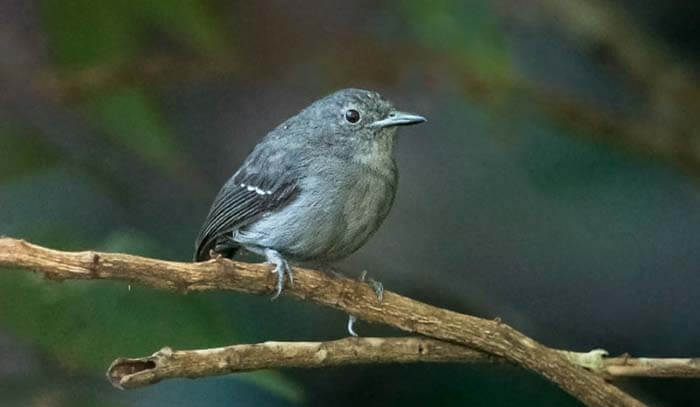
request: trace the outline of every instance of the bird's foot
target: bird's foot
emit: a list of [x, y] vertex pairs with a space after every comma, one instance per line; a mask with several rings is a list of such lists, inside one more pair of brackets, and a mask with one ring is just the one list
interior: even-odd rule
[[[380, 303], [383, 301], [383, 295], [384, 289], [382, 283], [376, 280], [367, 277], [367, 271], [363, 270], [360, 277], [360, 281], [368, 284], [372, 288]], [[357, 333], [353, 329], [354, 324], [358, 319], [353, 315], [349, 314], [347, 328], [348, 332], [351, 336], [358, 337]]]
[[286, 260], [282, 257], [280, 253], [272, 249], [265, 249], [264, 253], [268, 262], [274, 264], [275, 268], [271, 273], [277, 273], [278, 277], [276, 287], [276, 293], [272, 296], [271, 300], [275, 300], [280, 296], [283, 289], [285, 276], [287, 276], [290, 284], [293, 288], [293, 276], [291, 268]]
[[360, 277], [360, 282], [365, 282], [372, 288], [380, 303], [383, 301], [383, 295], [384, 289], [383, 284], [379, 281], [367, 277], [367, 271], [363, 270]]
[[221, 260], [223, 257], [223, 255], [222, 254], [217, 252], [213, 249], [210, 249], [208, 254], [210, 259], [213, 259], [217, 261]]

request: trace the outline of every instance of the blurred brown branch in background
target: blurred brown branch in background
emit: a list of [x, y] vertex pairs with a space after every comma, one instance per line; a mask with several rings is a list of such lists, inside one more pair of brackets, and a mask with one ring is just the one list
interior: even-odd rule
[[[548, 101], [538, 97], [533, 98], [543, 110], [571, 128], [585, 131], [588, 136], [621, 147], [626, 147], [684, 168], [696, 176], [700, 175], [700, 117], [696, 114], [700, 109], [700, 84], [698, 74], [671, 53], [665, 45], [638, 27], [615, 2], [595, 0], [538, 0], [528, 4], [528, 13], [523, 13], [524, 3], [512, 0], [498, 0], [501, 12], [508, 18], [524, 20], [531, 25], [550, 25], [567, 34], [578, 47], [592, 56], [602, 65], [611, 66], [624, 74], [626, 85], [630, 85], [644, 96], [647, 111], [638, 113], [631, 117], [606, 114], [595, 109], [587, 108], [557, 96]], [[526, 91], [537, 96], [547, 96], [536, 92]]]
[[[571, 362], [571, 355], [546, 347], [498, 320], [487, 320], [428, 305], [391, 292], [384, 292], [383, 301], [379, 302], [373, 290], [366, 284], [343, 277], [331, 276], [317, 271], [295, 267], [295, 285], [284, 290], [287, 295], [344, 311], [366, 321], [381, 323], [414, 333], [464, 346], [505, 360], [536, 372], [558, 385], [570, 394], [589, 406], [644, 406], [640, 402], [609, 383], [602, 377]], [[274, 291], [276, 279], [267, 264], [251, 264], [219, 258], [201, 263], [185, 263], [159, 260], [130, 255], [89, 251], [83, 252], [66, 252], [49, 249], [11, 238], [0, 238], [0, 266], [24, 268], [41, 272], [48, 278], [54, 280], [81, 279], [101, 279], [140, 283], [157, 288], [182, 291], [228, 290], [258, 294], [268, 294]]]
[[[138, 358], [119, 358], [112, 363], [107, 372], [107, 377], [114, 386], [123, 389], [137, 388], [157, 383], [164, 379], [179, 378], [197, 378], [256, 370], [294, 367], [315, 368], [356, 364], [412, 363], [504, 363], [504, 359], [460, 345], [423, 337], [369, 338], [350, 337], [332, 341], [320, 342], [269, 342], [205, 349], [175, 351], [169, 348], [164, 348], [150, 356]], [[561, 351], [572, 362], [597, 373], [608, 379], [620, 377], [659, 377], [700, 378], [700, 359], [634, 358], [627, 356], [604, 358], [605, 352], [597, 350], [585, 353]]]
[[[598, 56], [607, 64], [612, 63], [631, 79], [631, 83], [646, 96], [649, 114], [624, 115], [607, 111], [600, 106], [583, 101], [562, 90], [533, 83], [515, 75], [508, 77], [491, 77], [463, 68], [464, 64], [454, 62], [450, 55], [418, 47], [402, 50], [401, 55], [416, 61], [427, 60], [432, 61], [425, 69], [440, 72], [439, 65], [459, 67], [463, 93], [469, 98], [488, 107], [503, 111], [504, 101], [523, 100], [562, 127], [572, 130], [572, 135], [605, 143], [679, 166], [695, 176], [700, 176], [700, 118], [688, 112], [700, 111], [700, 89], [697, 76], [662, 52], [663, 47], [655, 43], [621, 16], [593, 1], [587, 0], [582, 2], [538, 0], [539, 12], [554, 19], [558, 28], [571, 32], [582, 48]], [[61, 77], [48, 73], [34, 82], [33, 86], [39, 93], [54, 101], [75, 102], [87, 97], [94, 92], [135, 85], [162, 85], [174, 82], [228, 78], [257, 74], [250, 72], [242, 72], [243, 66], [229, 58], [214, 59], [209, 57], [185, 58], [162, 55], [142, 58], [138, 64], [99, 65]], [[517, 14], [522, 4], [508, 5], [510, 0], [500, 0], [501, 10], [506, 17], [520, 18]]]
[[140, 58], [138, 63], [108, 63], [81, 69], [69, 74], [58, 75], [52, 71], [47, 71], [33, 83], [33, 89], [45, 97], [56, 102], [69, 103], [78, 102], [88, 97], [95, 92], [103, 92], [130, 86], [141, 86], [174, 82], [204, 80], [216, 78], [220, 76], [227, 77], [239, 72], [241, 68], [237, 62], [231, 58], [199, 57], [188, 57], [165, 55], [152, 55]]

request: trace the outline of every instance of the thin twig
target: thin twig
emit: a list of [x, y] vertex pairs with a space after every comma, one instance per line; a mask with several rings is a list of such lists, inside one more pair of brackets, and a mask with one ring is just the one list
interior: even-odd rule
[[[263, 369], [288, 368], [292, 367], [317, 368], [342, 365], [365, 364], [412, 363], [430, 362], [435, 363], [505, 363], [504, 359], [459, 345], [424, 337], [376, 338], [364, 338], [351, 337], [327, 342], [267, 342], [206, 349], [174, 351], [169, 348], [164, 348], [150, 356], [138, 358], [119, 358], [112, 363], [107, 372], [107, 377], [114, 386], [124, 390], [155, 384], [165, 379], [178, 378], [197, 378]], [[633, 358], [627, 357], [604, 358], [605, 352], [595, 351], [583, 353], [562, 351], [575, 363], [611, 379], [618, 377], [671, 377], [700, 378], [700, 359]]]
[[627, 356], [618, 357], [605, 359], [604, 373], [614, 377], [646, 377], [669, 378], [700, 378], [700, 358], [634, 358]]
[[[286, 295], [342, 310], [366, 321], [383, 323], [410, 332], [462, 345], [503, 358], [508, 361], [537, 372], [589, 406], [644, 406], [639, 401], [607, 382], [601, 377], [572, 363], [558, 351], [542, 345], [500, 321], [487, 320], [428, 305], [391, 292], [384, 292], [383, 302], [379, 303], [374, 291], [366, 284], [346, 278], [328, 275], [318, 271], [294, 267], [295, 285], [284, 290]], [[89, 251], [72, 253], [48, 249], [20, 240], [5, 238], [0, 240], [0, 266], [27, 268], [42, 272], [52, 279], [105, 279], [146, 284], [154, 287], [184, 291], [229, 290], [259, 294], [270, 294], [274, 289], [276, 278], [271, 274], [269, 265], [236, 262], [220, 258], [201, 263], [184, 263], [159, 260], [130, 255]]]
[[364, 338], [350, 337], [338, 340], [325, 342], [268, 342], [199, 350], [174, 351], [169, 348], [164, 348], [148, 357], [140, 358], [120, 358], [114, 361], [107, 372], [107, 376], [114, 386], [121, 388], [136, 388], [156, 383], [164, 379], [182, 377], [193, 378], [264, 369], [296, 367], [317, 368], [341, 365], [358, 364], [437, 362], [487, 362], [504, 360], [462, 346], [432, 339], [412, 337], [400, 338]]

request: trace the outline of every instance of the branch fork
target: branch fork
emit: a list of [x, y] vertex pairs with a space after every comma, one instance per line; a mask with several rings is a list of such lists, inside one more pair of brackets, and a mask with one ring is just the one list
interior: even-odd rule
[[[609, 383], [605, 378], [640, 375], [671, 377], [698, 377], [700, 363], [695, 359], [650, 359], [604, 358], [604, 351], [597, 350], [583, 354], [549, 348], [528, 337], [499, 320], [487, 320], [432, 306], [386, 291], [382, 302], [378, 304], [375, 292], [366, 284], [343, 277], [329, 275], [313, 270], [295, 267], [295, 285], [284, 290], [287, 295], [343, 311], [366, 321], [386, 324], [422, 337], [392, 338], [348, 338], [326, 342], [268, 342], [209, 349], [176, 351], [166, 347], [146, 358], [120, 358], [114, 361], [108, 371], [108, 378], [117, 387], [127, 389], [152, 384], [171, 377], [199, 377], [278, 367], [321, 367], [344, 364], [371, 363], [456, 362], [508, 362], [536, 372], [553, 382], [588, 406], [644, 406], [641, 402]], [[255, 294], [268, 294], [274, 291], [276, 280], [267, 264], [252, 264], [217, 258], [201, 263], [173, 262], [117, 253], [57, 251], [12, 238], [0, 238], [0, 266], [33, 270], [44, 273], [49, 279], [107, 279], [142, 284], [157, 288], [181, 291], [229, 290]]]

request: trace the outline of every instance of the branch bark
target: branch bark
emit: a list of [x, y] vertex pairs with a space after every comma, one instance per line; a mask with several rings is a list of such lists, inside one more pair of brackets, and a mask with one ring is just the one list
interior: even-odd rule
[[[515, 364], [537, 372], [589, 406], [644, 406], [641, 402], [623, 392], [597, 375], [572, 363], [558, 351], [542, 345], [500, 321], [487, 320], [428, 305], [390, 292], [385, 292], [381, 304], [368, 285], [346, 278], [327, 275], [318, 271], [294, 267], [295, 285], [285, 289], [285, 294], [344, 311], [366, 321], [382, 323], [410, 332], [457, 344], [500, 357]], [[1, 238], [0, 243], [0, 266], [25, 268], [43, 272], [48, 278], [57, 280], [78, 279], [104, 279], [146, 284], [152, 287], [182, 291], [229, 290], [256, 294], [273, 293], [276, 279], [268, 264], [249, 264], [220, 258], [201, 263], [184, 263], [151, 259], [138, 256], [90, 251], [82, 252], [65, 252], [49, 249], [11, 238]]]
[[503, 361], [503, 359], [458, 345], [432, 339], [415, 337], [397, 338], [362, 338], [350, 337], [338, 340], [325, 342], [267, 342], [198, 350], [175, 351], [166, 347], [148, 357], [140, 358], [119, 358], [112, 363], [107, 372], [107, 377], [115, 387], [126, 389], [140, 387], [156, 383], [164, 379], [180, 377], [194, 378], [264, 369], [295, 367], [316, 368], [352, 364], [386, 363], [447, 362], [480, 362]]
[[[206, 349], [174, 351], [167, 347], [147, 357], [135, 358], [117, 358], [107, 370], [107, 377], [114, 386], [123, 389], [137, 388], [157, 383], [164, 379], [177, 378], [196, 378], [256, 370], [294, 367], [319, 368], [342, 365], [361, 364], [414, 363], [426, 362], [439, 363], [505, 363], [505, 359], [459, 345], [424, 337], [374, 338], [362, 338], [351, 337], [327, 342], [267, 342]], [[628, 356], [604, 358], [605, 352], [597, 350], [585, 353], [561, 351], [572, 362], [611, 379], [619, 377], [669, 377], [700, 378], [700, 359], [633, 358]]]

